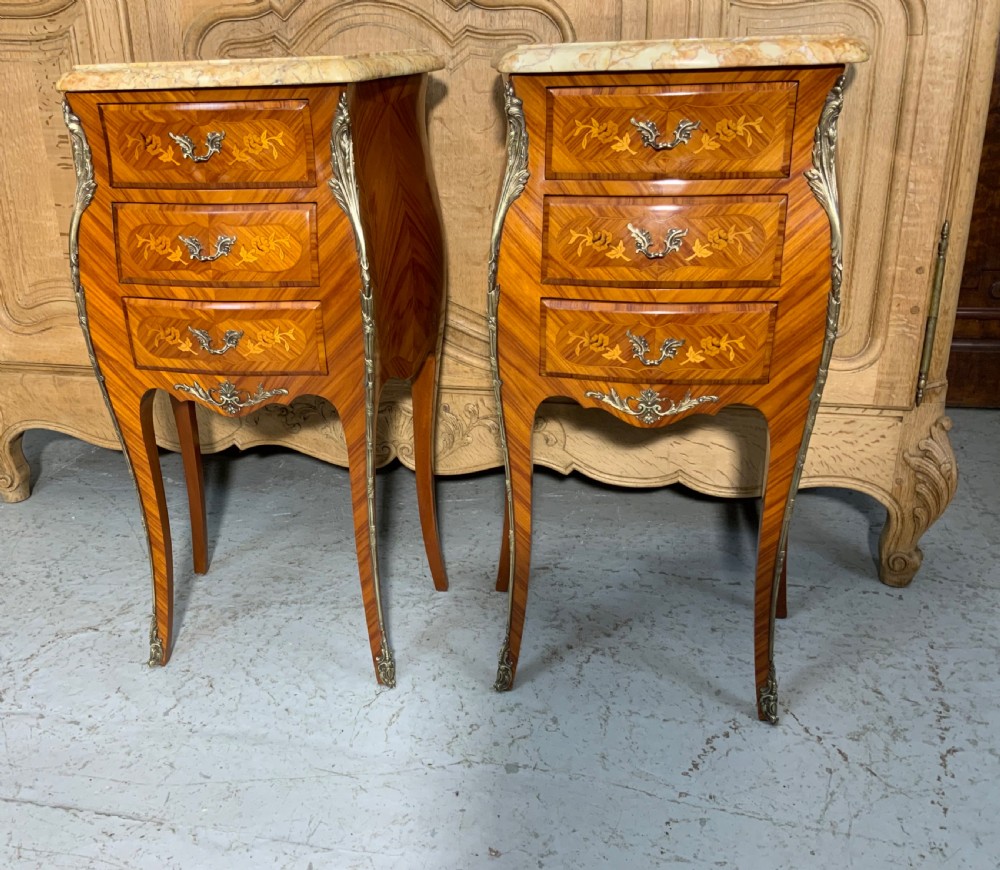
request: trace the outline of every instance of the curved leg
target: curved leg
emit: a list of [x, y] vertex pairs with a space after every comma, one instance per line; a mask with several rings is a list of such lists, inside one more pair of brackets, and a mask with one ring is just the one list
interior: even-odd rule
[[777, 601], [775, 611], [776, 618], [781, 619], [787, 618], [787, 541], [786, 539], [784, 553], [782, 560], [782, 567], [777, 596]]
[[894, 587], [904, 587], [910, 583], [922, 563], [923, 555], [918, 545], [919, 538], [943, 512], [954, 496], [957, 486], [957, 466], [948, 435], [953, 423], [947, 416], [940, 416], [931, 423], [928, 435], [918, 440], [914, 448], [903, 451], [903, 459], [909, 471], [909, 475], [897, 475], [899, 492], [892, 492], [893, 502], [889, 507], [887, 521], [880, 538], [879, 547], [880, 560], [879, 571], [881, 582]]
[[165, 665], [171, 655], [173, 623], [173, 574], [171, 538], [161, 470], [153, 423], [153, 403], [155, 391], [151, 390], [141, 397], [124, 389], [109, 389], [112, 405], [138, 492], [148, 541], [153, 580], [154, 602], [154, 615], [150, 633], [150, 665]]
[[769, 436], [769, 455], [759, 533], [754, 606], [754, 645], [755, 679], [758, 717], [763, 721], [777, 723], [777, 684], [773, 659], [774, 635], [774, 620], [781, 583], [775, 572], [782, 547], [781, 534], [786, 512], [790, 507], [788, 500], [803, 434], [803, 420], [776, 422], [774, 418], [768, 418]]
[[429, 353], [412, 383], [414, 458], [418, 505], [423, 541], [435, 588], [439, 591], [447, 590], [448, 584], [442, 553], [438, 528], [434, 483], [434, 442], [437, 389], [436, 378], [436, 357]]
[[[533, 420], [536, 404], [519, 408], [505, 401], [503, 412], [509, 461], [509, 477], [508, 508], [513, 507], [513, 536], [507, 538], [511, 585], [508, 591], [508, 609], [506, 634], [499, 656], [498, 669], [494, 689], [504, 691], [512, 687], [516, 672], [524, 625], [530, 568], [532, 494], [532, 442]], [[509, 529], [509, 520], [505, 518], [505, 527]]]
[[375, 518], [375, 475], [374, 434], [376, 430], [378, 404], [377, 395], [369, 407], [362, 408], [342, 406], [342, 419], [347, 447], [356, 545], [359, 572], [371, 653], [378, 683], [390, 687], [395, 686], [395, 663], [386, 635], [381, 605]]
[[203, 470], [195, 402], [183, 401], [171, 395], [170, 400], [180, 443], [188, 498], [192, 537], [193, 569], [196, 574], [206, 574], [208, 567], [207, 522], [205, 507]]
[[0, 500], [10, 503], [21, 502], [30, 496], [30, 471], [22, 449], [23, 430], [12, 433], [0, 433]]
[[509, 542], [510, 520], [509, 502], [505, 495], [503, 510], [503, 526], [496, 581], [495, 590], [499, 592], [508, 592], [510, 572], [510, 549]]

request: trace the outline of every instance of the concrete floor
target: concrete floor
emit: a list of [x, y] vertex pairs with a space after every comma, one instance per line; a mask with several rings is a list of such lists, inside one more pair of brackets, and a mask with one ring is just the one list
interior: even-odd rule
[[921, 867], [982, 868], [1000, 865], [1000, 750], [999, 412], [955, 411], [953, 437], [962, 475], [957, 499], [922, 541], [926, 562], [909, 590], [894, 590], [877, 582], [872, 554], [885, 511], [865, 496], [838, 490], [806, 491], [798, 499], [790, 558], [789, 619], [778, 626], [781, 724], [772, 728], [753, 717], [750, 614], [755, 503], [702, 498], [681, 488], [628, 492], [539, 471], [532, 589], [518, 684], [508, 695], [491, 691], [506, 599], [491, 590], [500, 537], [502, 484], [499, 474], [441, 480], [439, 491], [451, 591], [435, 594], [422, 556], [412, 474], [399, 466], [381, 474], [383, 585], [399, 680], [396, 690], [377, 690], [368, 655], [351, 533], [346, 472], [300, 455], [269, 449], [206, 458], [213, 563], [207, 577], [193, 577], [179, 460], [164, 457], [174, 532], [179, 617], [174, 657], [165, 670], [145, 667], [151, 586], [135, 493], [120, 456], [49, 432], [25, 436], [35, 489], [27, 503], [0, 506], [0, 866], [7, 868], [555, 868], [692, 866], [730, 868]]

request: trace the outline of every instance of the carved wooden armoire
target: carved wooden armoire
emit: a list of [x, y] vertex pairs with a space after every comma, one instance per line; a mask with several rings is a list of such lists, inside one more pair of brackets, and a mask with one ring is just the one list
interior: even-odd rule
[[[504, 159], [505, 124], [500, 83], [490, 61], [506, 48], [525, 43], [808, 33], [856, 35], [870, 45], [873, 59], [858, 70], [841, 123], [840, 179], [846, 246], [840, 333], [801, 484], [863, 490], [887, 507], [888, 517], [881, 541], [880, 577], [894, 586], [909, 583], [920, 564], [919, 538], [953, 498], [957, 477], [944, 409], [946, 365], [972, 205], [1000, 19], [1000, 0], [573, 0], [414, 0], [405, 4], [364, 0], [177, 0], [171, 4], [146, 0], [0, 0], [0, 61], [5, 85], [0, 248], [0, 497], [13, 502], [28, 496], [28, 470], [19, 444], [24, 430], [51, 428], [106, 447], [118, 446], [86, 353], [70, 286], [67, 244], [75, 181], [55, 80], [76, 63], [337, 54], [424, 47], [448, 59], [446, 69], [432, 77], [428, 95], [429, 131], [445, 226], [449, 299], [444, 343], [437, 448], [438, 473], [462, 473], [501, 465], [497, 421], [491, 390], [486, 317], [486, 280], [491, 218]], [[535, 429], [535, 461], [621, 485], [659, 485], [679, 481], [703, 493], [746, 497], [760, 492], [765, 429], [755, 411], [735, 409], [649, 434], [569, 403], [546, 405]], [[343, 431], [334, 409], [319, 399], [305, 398], [236, 420], [203, 416], [203, 450], [277, 442], [346, 465]], [[407, 394], [383, 393], [380, 461], [412, 462], [412, 428]], [[950, 221], [950, 251], [941, 271], [940, 305], [924, 372], [920, 370], [941, 228]], [[176, 447], [169, 412], [157, 420], [165, 446]], [[921, 403], [916, 401], [918, 380], [926, 381]]]

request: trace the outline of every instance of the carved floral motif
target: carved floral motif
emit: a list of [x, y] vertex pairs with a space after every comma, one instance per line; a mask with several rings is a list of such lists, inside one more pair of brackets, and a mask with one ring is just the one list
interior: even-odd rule
[[478, 430], [484, 430], [490, 443], [496, 443], [499, 448], [499, 436], [500, 428], [497, 414], [483, 411], [478, 402], [466, 402], [461, 409], [453, 409], [451, 403], [446, 402], [441, 405], [438, 414], [437, 454], [439, 457], [458, 452], [462, 448], [472, 445], [476, 440], [474, 433]]
[[957, 466], [947, 433], [953, 428], [950, 418], [943, 416], [934, 422], [928, 436], [918, 441], [916, 450], [906, 450], [903, 455], [907, 464], [914, 472], [915, 483], [914, 492], [915, 498], [912, 510], [914, 523], [917, 528], [926, 529], [942, 514], [955, 495], [957, 487]]

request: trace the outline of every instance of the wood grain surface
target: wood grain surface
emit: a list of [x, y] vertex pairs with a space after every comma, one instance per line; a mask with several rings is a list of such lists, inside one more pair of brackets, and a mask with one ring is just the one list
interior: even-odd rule
[[[547, 102], [552, 126], [546, 170], [548, 178], [585, 178], [592, 177], [637, 180], [787, 176], [796, 97], [794, 84], [751, 74], [739, 82], [703, 81], [693, 78], [683, 85], [641, 84], [637, 82], [603, 83], [598, 86], [555, 86], [548, 91]], [[659, 135], [655, 141], [667, 146], [674, 142], [674, 132], [683, 120], [695, 124], [689, 144], [657, 151], [643, 146], [637, 122], [652, 122]]]
[[[109, 177], [113, 186], [158, 188], [311, 187], [315, 185], [313, 129], [308, 101], [287, 99], [224, 101], [200, 100], [188, 103], [166, 103], [153, 101], [118, 103], [110, 101], [101, 105], [101, 115], [110, 157]], [[194, 158], [206, 157], [210, 135], [224, 133], [217, 156], [206, 160], [186, 158], [176, 137], [186, 137], [193, 147]]]
[[137, 367], [173, 371], [231, 373], [238, 374], [291, 372], [321, 374], [327, 372], [327, 357], [323, 331], [321, 302], [313, 300], [233, 303], [129, 298], [124, 299], [134, 363]]
[[[660, 297], [683, 299], [679, 288], [773, 284], [780, 282], [782, 248], [784, 239], [786, 202], [784, 197], [591, 197], [546, 195], [544, 203], [543, 275], [545, 282], [624, 286], [643, 286], [660, 290]], [[648, 255], [637, 250], [636, 234], [649, 234]]]
[[730, 383], [767, 382], [777, 303], [686, 303], [664, 304], [614, 303], [545, 298], [541, 299], [543, 339], [540, 370], [545, 375], [585, 378], [600, 377], [623, 383]]
[[[195, 571], [207, 570], [203, 492], [194, 404], [234, 418], [306, 396], [322, 397], [338, 409], [346, 436], [361, 587], [373, 663], [387, 652], [378, 600], [377, 558], [369, 508], [374, 509], [369, 423], [377, 422], [378, 394], [389, 376], [418, 380], [420, 401], [414, 405], [414, 428], [421, 432], [420, 462], [429, 466], [435, 395], [435, 365], [443, 292], [443, 258], [436, 196], [429, 173], [423, 116], [424, 78], [412, 76], [347, 86], [83, 93], [66, 95], [89, 138], [98, 188], [79, 228], [80, 272], [94, 350], [134, 473], [149, 537], [154, 586], [155, 632], [151, 648], [153, 661], [165, 665], [173, 649], [173, 578], [169, 528], [153, 425], [153, 398], [157, 389], [170, 395], [183, 453], [193, 530]], [[369, 251], [376, 351], [371, 358], [374, 391], [367, 408], [365, 346], [361, 300], [362, 272], [352, 226], [331, 191], [331, 126], [341, 94], [345, 93], [353, 132], [361, 227]], [[163, 142], [164, 130], [196, 132], [229, 124], [222, 149], [203, 162], [149, 159], [149, 150], [136, 150], [130, 139]], [[434, 515], [432, 470], [425, 466], [418, 479], [421, 516], [437, 588], [447, 588]], [[291, 154], [274, 173], [243, 159], [233, 147], [277, 124], [280, 147], [262, 147], [258, 155]], [[229, 253], [201, 262], [185, 251], [173, 259], [177, 236], [198, 232], [210, 256], [215, 234], [237, 235]], [[169, 243], [136, 244], [135, 240], [165, 236]], [[277, 176], [289, 186], [272, 186]]]
[[[831, 67], [721, 72], [511, 76], [511, 82], [523, 105], [528, 141], [528, 185], [507, 213], [499, 256], [499, 363], [513, 502], [512, 588], [507, 652], [511, 675], [516, 673], [527, 603], [531, 538], [532, 437], [538, 406], [548, 397], [564, 396], [588, 408], [598, 408], [637, 428], [652, 429], [670, 425], [696, 413], [714, 414], [731, 404], [758, 408], [767, 424], [768, 450], [757, 562], [753, 624], [755, 681], [760, 719], [769, 718], [765, 698], [773, 665], [771, 643], [780, 572], [776, 576], [781, 532], [823, 348], [830, 287], [830, 224], [802, 173], [812, 167], [813, 135], [828, 94], [844, 67]], [[571, 121], [586, 122], [590, 114], [584, 99], [574, 103], [576, 116], [555, 122], [549, 109], [555, 92], [605, 94], [654, 92], [657, 87], [682, 89], [740, 87], [748, 83], [795, 95], [794, 124], [789, 123], [784, 103], [763, 117], [759, 145], [766, 153], [772, 140], [793, 129], [788, 176], [675, 180], [674, 154], [692, 143], [655, 154], [663, 166], [659, 178], [631, 178], [627, 168], [634, 157], [625, 149], [609, 151], [600, 169], [572, 179], [549, 172], [548, 153], [581, 145], [565, 137]], [[545, 280], [544, 257], [556, 247], [577, 241], [573, 234], [590, 209], [595, 220], [625, 196], [631, 209], [641, 210], [643, 201], [655, 221], [657, 197], [669, 191], [674, 203], [720, 197], [725, 204], [699, 228], [703, 234], [717, 228], [720, 255], [736, 242], [728, 230], [734, 201], [782, 203], [782, 219], [771, 224], [782, 236], [779, 269], [774, 268], [775, 248], [756, 248], [741, 283], [717, 274], [718, 286], [687, 287], [662, 270], [656, 287], [636, 287], [605, 269], [602, 282], [586, 286]], [[634, 365], [623, 378], [608, 363], [562, 375], [551, 372], [548, 316], [555, 310], [589, 312], [595, 318], [614, 313], [615, 339], [597, 343], [606, 353], [620, 346], [627, 363], [633, 354], [622, 331], [644, 334], [654, 327], [649, 353], [656, 357], [658, 336], [685, 338], [676, 353], [683, 359], [686, 347], [693, 347], [695, 360], [705, 350], [746, 352], [730, 341], [752, 334], [750, 329], [720, 333], [715, 306], [744, 306], [774, 313], [753, 331], [759, 352], [770, 361], [768, 369], [745, 382], [705, 382], [672, 365], [669, 386], [654, 374], [638, 379]], [[677, 319], [677, 336], [667, 335], [673, 325], [669, 305], [657, 317], [643, 313], [668, 300], [698, 306]], [[581, 220], [545, 222], [551, 200]], [[689, 345], [681, 330], [704, 329], [706, 344]], [[691, 255], [694, 245], [685, 238], [683, 249], [663, 257]], [[636, 258], [637, 243], [622, 248]], [[758, 257], [768, 266], [755, 272]]]
[[[316, 285], [318, 281], [316, 211], [314, 203], [283, 204], [233, 203], [230, 193], [226, 202], [207, 205], [183, 205], [116, 202], [112, 208], [120, 281], [124, 283], [230, 286]], [[191, 254], [190, 245], [196, 245], [196, 255]]]

